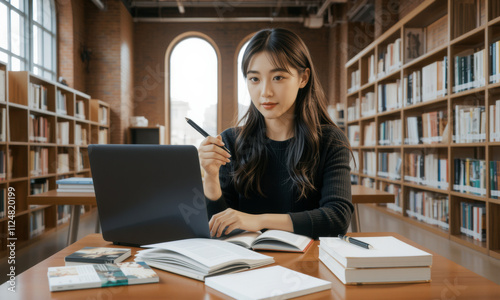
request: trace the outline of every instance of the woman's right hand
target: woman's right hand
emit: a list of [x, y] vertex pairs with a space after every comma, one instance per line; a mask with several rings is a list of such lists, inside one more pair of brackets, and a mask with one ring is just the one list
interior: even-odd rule
[[229, 157], [230, 159], [231, 155], [219, 146], [225, 146], [220, 135], [216, 137], [209, 136], [202, 141], [199, 148], [199, 157], [201, 165], [205, 172], [205, 176], [218, 177], [220, 166], [230, 162]]

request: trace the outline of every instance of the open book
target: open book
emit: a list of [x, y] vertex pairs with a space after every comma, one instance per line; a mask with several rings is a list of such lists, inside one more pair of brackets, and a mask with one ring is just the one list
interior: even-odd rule
[[142, 246], [150, 249], [138, 251], [136, 255], [136, 261], [145, 261], [149, 266], [203, 281], [207, 276], [230, 273], [255, 268], [274, 263], [274, 258], [266, 255], [261, 254], [221, 240], [197, 238], [194, 238]]
[[260, 250], [289, 251], [287, 252], [305, 252], [313, 242], [312, 238], [280, 230], [269, 230], [263, 233], [259, 232], [245, 232], [223, 239], [225, 241], [239, 245], [249, 249]]

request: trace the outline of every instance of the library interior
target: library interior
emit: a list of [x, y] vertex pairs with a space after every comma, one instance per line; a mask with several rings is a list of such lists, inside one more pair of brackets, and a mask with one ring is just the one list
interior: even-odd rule
[[[238, 288], [237, 276], [255, 281], [255, 290], [267, 285], [257, 279], [271, 276], [271, 267], [241, 272], [198, 279], [145, 259], [158, 281], [124, 288], [102, 285], [57, 292], [52, 268], [65, 266], [65, 257], [85, 247], [131, 248], [126, 263], [154, 253], [105, 241], [92, 181], [90, 145], [192, 145], [198, 148], [204, 137], [185, 121], [189, 118], [214, 137], [235, 126], [253, 106], [242, 69], [243, 55], [253, 36], [262, 29], [283, 28], [295, 33], [306, 45], [325, 95], [328, 114], [350, 143], [350, 177], [353, 212], [346, 235], [377, 245], [381, 238], [390, 236], [410, 247], [415, 265], [392, 265], [392, 259], [380, 265], [349, 267], [349, 257], [342, 263], [349, 242], [337, 244], [337, 237], [308, 238], [298, 254], [285, 251], [249, 251], [274, 258], [270, 262], [292, 270], [272, 269], [274, 276], [309, 276], [283, 279], [266, 296], [294, 297], [299, 296], [339, 299], [369, 297], [391, 299], [413, 298], [418, 299], [494, 299], [500, 295], [500, 89], [500, 0], [244, 0], [0, 0], [0, 299], [26, 299], [102, 297], [135, 298], [207, 299], [256, 298], [257, 292]], [[416, 265], [417, 250], [432, 255], [432, 261]], [[232, 292], [225, 282], [236, 282]], [[380, 246], [387, 255], [398, 255]], [[200, 179], [206, 174], [200, 164]], [[113, 199], [115, 205], [120, 207], [120, 199]], [[286, 281], [298, 283], [292, 288]]]

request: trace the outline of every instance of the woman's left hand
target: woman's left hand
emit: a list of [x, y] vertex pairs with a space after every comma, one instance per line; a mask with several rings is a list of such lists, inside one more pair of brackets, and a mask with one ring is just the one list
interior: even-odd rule
[[239, 229], [249, 231], [258, 231], [262, 229], [260, 219], [260, 215], [254, 215], [245, 213], [229, 208], [219, 213], [214, 214], [209, 222], [209, 227], [212, 237], [219, 237], [224, 234], [227, 234], [231, 232], [235, 229]]

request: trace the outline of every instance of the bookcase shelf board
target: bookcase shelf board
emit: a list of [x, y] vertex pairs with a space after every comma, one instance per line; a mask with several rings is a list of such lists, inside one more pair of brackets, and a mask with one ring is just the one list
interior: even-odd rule
[[[100, 123], [95, 121], [90, 109], [90, 96], [63, 85], [25, 71], [8, 71], [8, 66], [0, 62], [0, 116], [4, 119], [2, 110], [5, 109], [5, 121], [0, 120], [0, 156], [6, 169], [0, 171], [0, 193], [10, 188], [15, 189], [16, 201], [16, 236], [20, 242], [16, 245], [19, 249], [66, 225], [69, 222], [58, 222], [58, 208], [54, 205], [29, 206], [26, 199], [29, 195], [56, 188], [56, 179], [77, 176], [90, 177], [87, 145], [93, 141], [92, 137], [95, 136], [98, 143], [99, 131], [105, 131], [106, 137], [105, 142], [109, 141], [109, 105], [97, 99], [100, 114], [106, 116], [106, 120]], [[7, 223], [9, 219], [0, 210], [0, 234], [6, 235], [8, 228]], [[0, 244], [0, 257], [8, 254], [5, 242]], [[79, 108], [80, 116], [76, 115], [78, 104]], [[92, 210], [91, 206], [86, 206], [86, 211]], [[74, 137], [80, 137], [80, 143]], [[79, 126], [81, 131], [77, 132]]]
[[[423, 2], [345, 64], [345, 71], [348, 78], [355, 71], [360, 70], [361, 88], [351, 92], [344, 98], [348, 112], [345, 122], [350, 129], [359, 131], [348, 138], [359, 137], [353, 148], [359, 156], [358, 169], [353, 171], [351, 178], [354, 182], [372, 187], [397, 191], [402, 198], [399, 204], [374, 208], [496, 258], [500, 258], [500, 169], [500, 55], [496, 54], [496, 47], [500, 48], [500, 2], [491, 0], [459, 0], [437, 1], [429, 0]], [[401, 66], [392, 68], [379, 76], [381, 66], [378, 62], [390, 51], [389, 45], [396, 42], [401, 37]], [[395, 84], [399, 87], [393, 97], [402, 98], [403, 107], [388, 111], [380, 101], [385, 84]], [[374, 94], [372, 106], [376, 108], [375, 113], [361, 114], [361, 101], [369, 92]], [[400, 158], [401, 179], [391, 178], [385, 169]], [[410, 205], [437, 205], [441, 209], [438, 220], [429, 210], [414, 211]], [[370, 80], [370, 73], [375, 73], [377, 77]], [[376, 60], [373, 65], [371, 56]]]

